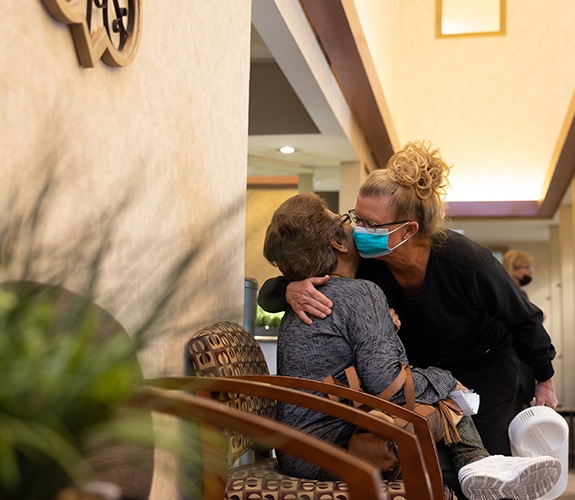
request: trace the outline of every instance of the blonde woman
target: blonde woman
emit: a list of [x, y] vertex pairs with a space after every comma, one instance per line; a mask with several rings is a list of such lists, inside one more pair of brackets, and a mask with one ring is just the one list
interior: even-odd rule
[[[286, 278], [296, 280], [328, 274], [332, 277], [320, 290], [334, 301], [333, 313], [306, 326], [290, 307], [283, 317], [278, 336], [278, 374], [320, 380], [332, 375], [344, 382], [346, 367], [355, 366], [365, 392], [378, 395], [393, 383], [403, 365], [409, 364], [403, 344], [397, 335], [385, 297], [380, 288], [370, 281], [354, 279], [361, 258], [354, 244], [355, 232], [348, 214], [339, 216], [328, 210], [325, 201], [315, 194], [305, 193], [288, 199], [277, 209], [267, 230], [264, 245], [264, 256], [280, 269]], [[550, 457], [517, 457], [489, 456], [470, 417], [464, 417], [457, 427], [460, 439], [450, 444], [440, 441], [437, 448], [445, 481], [456, 493], [458, 498], [539, 498], [556, 483], [560, 470], [559, 460]], [[366, 458], [386, 472], [394, 473], [395, 461], [389, 458], [394, 445], [369, 433], [355, 433], [355, 428], [345, 422], [298, 406], [278, 403], [277, 419], [308, 433], [346, 448], [353, 454]], [[413, 369], [415, 401], [432, 404], [447, 397], [452, 389], [465, 389], [447, 370], [431, 366]], [[278, 460], [284, 473], [304, 478], [324, 480], [333, 478], [330, 474], [308, 463], [278, 451]], [[390, 398], [394, 403], [405, 404], [405, 395], [402, 389]]]
[[[449, 370], [461, 383], [480, 394], [481, 404], [474, 420], [485, 446], [491, 454], [511, 455], [507, 429], [516, 412], [515, 398], [518, 387], [518, 357], [532, 367], [536, 378], [535, 404], [556, 408], [557, 402], [553, 381], [555, 350], [542, 324], [542, 311], [528, 301], [490, 250], [445, 227], [445, 210], [444, 197], [449, 169], [437, 150], [423, 142], [413, 142], [392, 156], [385, 168], [372, 172], [360, 189], [355, 209], [349, 212], [355, 225], [354, 241], [362, 257], [356, 277], [372, 281], [383, 290], [390, 306], [402, 320], [399, 334], [411, 363], [417, 367], [435, 366]], [[331, 313], [334, 303], [314, 287], [328, 282], [330, 276], [289, 283], [286, 299], [304, 322], [311, 324], [313, 316], [322, 318]], [[271, 310], [278, 307], [278, 298], [285, 295], [285, 281], [274, 279], [264, 283], [258, 300], [262, 308]]]
[[502, 262], [503, 266], [519, 287], [525, 286], [531, 282], [533, 277], [533, 267], [534, 257], [532, 254], [516, 249], [509, 249], [503, 256]]

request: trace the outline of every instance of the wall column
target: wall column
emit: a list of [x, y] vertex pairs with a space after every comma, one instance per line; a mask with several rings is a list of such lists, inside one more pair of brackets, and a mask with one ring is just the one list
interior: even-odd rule
[[560, 232], [558, 227], [554, 226], [550, 228], [550, 238], [549, 242], [550, 256], [549, 262], [550, 262], [549, 272], [550, 278], [550, 295], [548, 317], [546, 320], [546, 327], [548, 332], [557, 351], [557, 355], [553, 363], [555, 371], [555, 386], [559, 403], [563, 405], [564, 394], [566, 391], [563, 351], [562, 308], [562, 296], [561, 251]]
[[[559, 239], [561, 274], [561, 342], [562, 348], [560, 365], [568, 367], [575, 363], [575, 338], [573, 334], [575, 330], [575, 270], [573, 264], [575, 256], [574, 239], [574, 220], [571, 206], [562, 206], [560, 210]], [[572, 385], [566, 376], [563, 380], [563, 398], [562, 405], [571, 408], [575, 407], [575, 395], [572, 390], [569, 390]]]
[[309, 192], [314, 192], [314, 185], [313, 181], [314, 175], [309, 173], [300, 173], [298, 177], [298, 193]]
[[343, 213], [355, 207], [357, 195], [360, 187], [367, 177], [367, 172], [362, 162], [343, 162], [340, 166], [340, 181], [339, 202], [340, 212]]

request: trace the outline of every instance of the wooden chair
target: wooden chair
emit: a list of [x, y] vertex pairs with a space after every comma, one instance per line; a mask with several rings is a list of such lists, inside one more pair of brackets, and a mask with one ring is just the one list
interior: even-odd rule
[[[143, 387], [136, 394], [131, 403], [135, 406], [169, 414], [184, 419], [198, 422], [207, 428], [218, 427], [239, 432], [249, 437], [254, 443], [265, 447], [269, 446], [303, 458], [342, 477], [334, 497], [327, 496], [329, 486], [326, 482], [320, 486], [321, 498], [344, 498], [350, 496], [355, 499], [384, 499], [385, 485], [381, 483], [381, 477], [378, 470], [370, 464], [351, 456], [344, 450], [273, 420], [231, 407], [214, 400], [180, 392], [152, 387]], [[225, 458], [225, 449], [214, 450], [214, 440], [211, 440], [209, 467], [204, 469], [204, 500], [252, 498], [279, 498], [297, 492], [313, 493], [309, 481], [275, 475], [262, 482], [260, 475], [269, 475], [269, 471], [275, 468], [271, 459], [254, 465], [236, 467], [230, 477]], [[267, 484], [270, 496], [264, 496], [260, 489], [260, 484]], [[267, 393], [268, 387], [260, 383], [243, 382], [247, 384], [256, 384]], [[186, 390], [194, 386], [193, 382], [185, 381]], [[219, 452], [221, 460], [213, 460], [213, 455]], [[208, 383], [209, 379], [201, 379], [201, 385]], [[239, 391], [239, 386], [232, 389]]]
[[[412, 499], [441, 498], [445, 496], [434, 444], [425, 419], [401, 407], [375, 397], [346, 388], [321, 382], [287, 377], [270, 376], [261, 349], [253, 337], [239, 325], [224, 321], [200, 330], [189, 340], [187, 356], [187, 373], [197, 374], [201, 377], [164, 378], [146, 382], [151, 385], [164, 388], [191, 391], [216, 398], [228, 405], [272, 420], [275, 412], [275, 401], [279, 400], [312, 408], [345, 420], [395, 441], [398, 445], [403, 472], [404, 482], [389, 483], [390, 498], [401, 498], [408, 494]], [[313, 498], [311, 490], [316, 489], [326, 498], [330, 498], [329, 492], [338, 498], [347, 498], [348, 494], [339, 490], [349, 488], [339, 481], [323, 482], [286, 478], [280, 473], [276, 463], [268, 459], [265, 463], [266, 472], [262, 474], [261, 463], [241, 469], [239, 477], [235, 475], [238, 471], [231, 471], [227, 484], [235, 488], [233, 498], [243, 498], [238, 491], [242, 482], [251, 483], [258, 476], [257, 487], [262, 496], [267, 484], [273, 484], [275, 489], [271, 494], [278, 494], [277, 484], [299, 484]], [[416, 431], [412, 434], [349, 406], [301, 391], [300, 389], [332, 394], [393, 413], [411, 422]], [[229, 461], [233, 462], [252, 445], [244, 435], [230, 436]]]
[[[364, 409], [376, 409], [401, 418], [411, 423], [413, 427], [413, 431], [416, 436], [425, 461], [425, 467], [432, 487], [434, 498], [451, 497], [451, 492], [445, 490], [436, 447], [434, 439], [425, 418], [405, 408], [381, 399], [375, 396], [342, 386], [306, 379], [273, 375], [247, 375], [236, 377], [244, 380], [257, 381], [294, 389], [309, 390], [335, 396], [364, 406]], [[400, 484], [396, 484], [392, 486], [398, 493], [403, 489]]]

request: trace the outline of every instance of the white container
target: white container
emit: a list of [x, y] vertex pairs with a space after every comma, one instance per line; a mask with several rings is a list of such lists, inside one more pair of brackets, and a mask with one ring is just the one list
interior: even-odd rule
[[550, 492], [545, 495], [540, 499], [557, 499], [565, 490], [568, 483], [568, 446], [569, 428], [564, 418], [554, 410], [548, 407], [540, 406], [533, 406], [522, 411], [511, 421], [508, 431], [511, 445], [512, 456], [533, 457], [547, 455], [559, 459], [561, 463], [561, 474], [559, 480]]

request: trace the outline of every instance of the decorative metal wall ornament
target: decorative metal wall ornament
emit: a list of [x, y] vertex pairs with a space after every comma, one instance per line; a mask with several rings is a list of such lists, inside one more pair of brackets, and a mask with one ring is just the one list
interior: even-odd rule
[[134, 59], [140, 45], [142, 18], [141, 0], [41, 0], [46, 8], [56, 20], [69, 25], [74, 41], [80, 63], [83, 67], [92, 68], [100, 58], [107, 64], [114, 67], [128, 66]]

